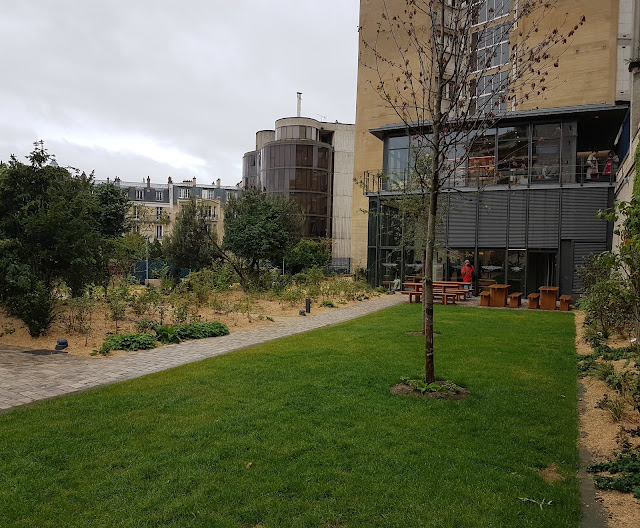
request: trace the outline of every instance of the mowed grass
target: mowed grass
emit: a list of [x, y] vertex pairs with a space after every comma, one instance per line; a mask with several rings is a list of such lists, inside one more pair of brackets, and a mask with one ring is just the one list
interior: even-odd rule
[[[420, 376], [424, 362], [422, 337], [406, 334], [420, 329], [420, 306], [406, 304], [334, 327], [281, 340], [142, 378], [44, 402], [0, 415], [0, 525], [15, 527], [109, 526], [264, 527], [565, 527], [578, 526], [581, 515], [578, 485], [575, 336], [573, 314], [446, 307], [436, 308], [436, 372], [439, 379], [451, 379], [470, 390], [470, 397], [459, 402], [390, 395], [389, 388], [404, 376]], [[537, 472], [553, 463], [565, 480], [548, 484]], [[552, 503], [542, 507], [523, 498]]]

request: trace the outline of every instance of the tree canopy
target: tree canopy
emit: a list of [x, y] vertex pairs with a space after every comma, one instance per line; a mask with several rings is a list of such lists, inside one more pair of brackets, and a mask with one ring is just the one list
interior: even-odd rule
[[[42, 142], [37, 142], [33, 152], [28, 156], [29, 164], [22, 163], [13, 154], [0, 171], [0, 244], [2, 248], [0, 262], [0, 300], [12, 314], [26, 321], [32, 334], [39, 334], [49, 326], [52, 306], [52, 289], [56, 281], [64, 281], [76, 294], [88, 283], [101, 281], [108, 272], [108, 262], [117, 239], [126, 229], [125, 215], [129, 205], [126, 192], [110, 184], [94, 185], [93, 177], [76, 176], [55, 164], [47, 164], [54, 158], [46, 150]], [[36, 312], [41, 314], [29, 323]]]
[[232, 198], [228, 203], [225, 210], [223, 247], [246, 262], [249, 269], [257, 271], [260, 261], [267, 260], [274, 264], [282, 262], [284, 255], [299, 242], [302, 235], [303, 216], [297, 203], [291, 199], [261, 193], [256, 190], [249, 189], [240, 198]]

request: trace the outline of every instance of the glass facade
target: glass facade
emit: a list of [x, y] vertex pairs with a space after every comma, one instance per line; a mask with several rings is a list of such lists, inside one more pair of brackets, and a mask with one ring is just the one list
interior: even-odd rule
[[[451, 169], [451, 179], [445, 186], [454, 187], [462, 186], [481, 187], [489, 185], [504, 185], [513, 186], [555, 183], [588, 183], [586, 175], [588, 151], [580, 151], [577, 136], [577, 125], [575, 121], [537, 124], [527, 123], [486, 129], [481, 135], [471, 140], [463, 140], [452, 146], [446, 157], [445, 170]], [[379, 184], [381, 190], [389, 191], [399, 190], [410, 169], [411, 150], [409, 144], [409, 136], [387, 137], [384, 142], [384, 178]]]
[[258, 187], [258, 177], [256, 159], [256, 152], [247, 152], [243, 157], [243, 187], [247, 188], [252, 187]]
[[318, 140], [318, 129], [310, 126], [294, 125], [288, 125], [286, 126], [278, 127], [276, 130], [276, 141], [287, 139], [306, 139], [316, 141]]
[[[313, 142], [303, 142], [285, 141], [266, 145], [261, 152], [260, 183], [264, 192], [292, 197], [300, 206], [305, 215], [304, 236], [308, 238], [323, 238], [331, 236], [332, 150], [330, 146]], [[288, 126], [278, 130], [314, 127], [292, 127]]]

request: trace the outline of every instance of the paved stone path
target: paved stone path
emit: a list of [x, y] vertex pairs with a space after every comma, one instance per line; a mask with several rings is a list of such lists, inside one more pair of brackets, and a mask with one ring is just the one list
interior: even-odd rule
[[343, 322], [407, 301], [404, 295], [387, 295], [351, 306], [256, 329], [236, 332], [226, 336], [186, 342], [104, 359], [72, 356], [66, 354], [34, 355], [20, 348], [0, 345], [0, 411], [41, 400], [133, 378], [237, 350], [249, 346]]

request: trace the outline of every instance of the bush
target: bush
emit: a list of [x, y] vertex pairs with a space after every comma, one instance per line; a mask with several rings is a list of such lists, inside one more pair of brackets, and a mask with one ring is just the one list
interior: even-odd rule
[[227, 326], [218, 322], [198, 322], [198, 323], [179, 325], [174, 327], [167, 325], [159, 326], [155, 328], [157, 339], [164, 344], [173, 343], [178, 343], [183, 340], [194, 339], [198, 339], [221, 336], [230, 334]]
[[300, 240], [285, 256], [285, 262], [286, 266], [290, 272], [295, 274], [309, 268], [317, 267], [322, 268], [328, 264], [331, 254], [328, 244], [309, 240]]
[[184, 340], [189, 339], [198, 339], [221, 336], [230, 334], [227, 326], [219, 322], [201, 322], [187, 325], [179, 325], [175, 327], [176, 332], [180, 339]]
[[67, 299], [67, 305], [69, 309], [69, 316], [67, 322], [67, 330], [85, 333], [89, 328], [89, 322], [94, 305], [95, 304], [94, 299], [86, 295], [81, 295], [83, 296]]
[[139, 332], [149, 333], [154, 330], [157, 325], [158, 327], [158, 322], [151, 318], [147, 317], [143, 317], [136, 322], [136, 326]]
[[49, 328], [54, 318], [53, 308], [54, 304], [54, 299], [50, 292], [41, 282], [37, 282], [32, 290], [14, 298], [7, 299], [7, 304], [10, 315], [20, 318], [26, 324], [31, 337], [38, 337], [46, 332]]
[[108, 337], [104, 342], [99, 352], [104, 355], [108, 354], [111, 350], [124, 350], [133, 351], [141, 349], [152, 349], [156, 347], [155, 343], [156, 339], [153, 335], [146, 333], [139, 333], [137, 334], [125, 334], [119, 335], [115, 334]]

